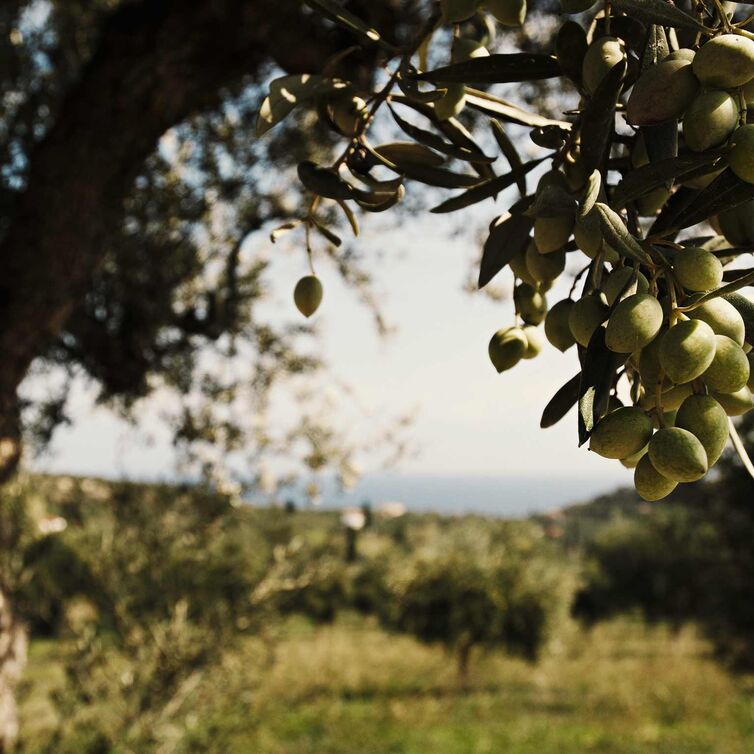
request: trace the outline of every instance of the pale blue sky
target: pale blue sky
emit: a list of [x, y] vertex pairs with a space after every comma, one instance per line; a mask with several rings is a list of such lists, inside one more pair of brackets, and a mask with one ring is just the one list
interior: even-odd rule
[[[462, 215], [425, 217], [413, 221], [401, 215], [399, 229], [381, 216], [364, 218], [362, 235], [356, 242], [372, 262], [376, 289], [387, 319], [399, 329], [387, 339], [379, 339], [368, 311], [357, 301], [354, 292], [344, 286], [330, 264], [316, 257], [317, 271], [325, 285], [325, 299], [317, 316], [325, 353], [334, 374], [354, 388], [359, 401], [375, 414], [414, 411], [415, 421], [411, 435], [420, 452], [402, 463], [398, 470], [412, 473], [574, 477], [589, 476], [593, 481], [604, 480], [605, 490], [630, 481], [630, 472], [577, 446], [573, 411], [557, 427], [539, 430], [539, 416], [550, 395], [578, 369], [575, 349], [562, 355], [548, 344], [538, 359], [521, 362], [516, 369], [498, 375], [487, 358], [487, 344], [492, 332], [513, 319], [510, 300], [495, 302], [462, 289], [477, 256], [482, 230], [504, 204], [502, 197], [495, 208], [491, 201]], [[39, 462], [42, 469], [138, 477], [168, 477], [173, 463], [168, 435], [156, 420], [159, 404], [153, 404], [143, 426], [146, 432], [127, 427], [103, 409], [94, 407], [85, 389], [76, 390], [74, 427], [59, 430], [50, 455]], [[290, 292], [297, 277], [305, 272], [303, 255], [270, 245], [260, 236], [250, 244], [252, 252], [272, 254], [275, 295], [267, 305], [272, 317], [295, 317]], [[567, 293], [568, 280], [548, 294], [551, 304]], [[510, 271], [504, 271], [494, 283], [511, 288]]]

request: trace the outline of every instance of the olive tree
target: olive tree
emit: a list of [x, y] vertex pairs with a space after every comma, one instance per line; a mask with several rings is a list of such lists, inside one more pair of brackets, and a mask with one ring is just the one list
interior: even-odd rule
[[563, 602], [564, 580], [539, 539], [533, 526], [515, 523], [501, 528], [487, 521], [487, 527], [458, 532], [432, 549], [422, 548], [406, 563], [397, 565], [385, 577], [389, 597], [378, 612], [380, 619], [390, 628], [412, 634], [422, 642], [439, 644], [456, 657], [459, 684], [467, 685], [471, 656], [475, 648], [491, 649], [500, 648], [531, 661], [536, 660], [547, 639], [550, 627]]
[[[0, 7], [3, 100], [0, 106], [0, 247], [4, 264], [0, 287], [0, 478], [7, 478], [18, 465], [24, 437], [45, 440], [66, 417], [66, 386], [71, 375], [85, 374], [101, 387], [102, 400], [130, 411], [158, 385], [171, 388], [179, 406], [172, 419], [177, 442], [205, 467], [238, 448], [300, 450], [308, 467], [349, 466], [331, 427], [309, 415], [296, 430], [275, 433], [249, 419], [265, 412], [264, 394], [283, 377], [310, 374], [319, 364], [300, 343], [307, 329], [273, 327], [251, 308], [264, 291], [264, 260], [244, 258], [243, 243], [251, 232], [293, 233], [312, 269], [292, 296], [303, 314], [313, 315], [324, 293], [315, 273], [324, 252], [350, 280], [363, 281], [368, 271], [337, 251], [345, 228], [358, 232], [361, 212], [398, 211], [409, 186], [459, 190], [432, 208], [435, 213], [457, 212], [515, 187], [521, 196], [492, 219], [480, 262], [480, 288], [508, 268], [513, 272], [514, 323], [491, 336], [490, 357], [498, 372], [537, 355], [545, 337], [560, 350], [576, 349], [581, 367], [546, 406], [541, 423], [548, 427], [578, 405], [578, 442], [636, 469], [636, 487], [646, 499], [659, 499], [679, 483], [700, 479], [715, 462], [730, 430], [729, 418], [752, 408], [748, 349], [753, 339], [752, 303], [739, 292], [753, 276], [736, 264], [752, 251], [752, 126], [746, 122], [754, 63], [752, 32], [733, 4], [656, 0], [562, 1], [563, 16], [547, 5], [526, 7], [525, 0], [458, 0], [255, 2], [236, 0], [11, 0]], [[22, 391], [25, 378], [46, 368], [64, 376], [59, 392], [30, 397]], [[549, 306], [545, 296], [568, 262], [581, 266], [570, 296]], [[526, 129], [538, 155], [524, 161], [514, 137]], [[295, 163], [300, 186], [267, 183]], [[493, 86], [520, 83], [516, 102], [501, 98]], [[380, 134], [399, 131], [402, 138], [382, 143]], [[542, 94], [558, 87], [558, 106]], [[261, 103], [260, 84], [273, 78]], [[534, 190], [526, 177], [542, 173]], [[212, 368], [228, 358], [229, 369]]]
[[[515, 184], [521, 196], [491, 221], [477, 281], [482, 289], [507, 266], [513, 274], [514, 323], [492, 334], [488, 356], [499, 373], [538, 355], [546, 339], [561, 351], [577, 349], [580, 368], [543, 409], [542, 427], [551, 426], [578, 404], [578, 443], [635, 470], [635, 487], [644, 500], [661, 500], [679, 484], [701, 480], [721, 455], [730, 434], [742, 450], [731, 419], [753, 409], [750, 350], [754, 339], [754, 304], [737, 291], [754, 283], [754, 271], [736, 265], [752, 251], [751, 211], [754, 200], [754, 126], [747, 123], [747, 105], [754, 100], [754, 35], [733, 4], [698, 3], [689, 8], [659, 0], [619, 0], [607, 3], [561, 1], [562, 19], [550, 49], [490, 53], [498, 27], [522, 27], [527, 13], [526, 0], [446, 0], [429, 12], [408, 45], [396, 49], [377, 29], [343, 7], [324, 0], [312, 0], [312, 7], [380, 51], [388, 73], [368, 92], [335, 67], [274, 79], [257, 118], [257, 133], [264, 136], [298, 106], [312, 107], [321, 121], [344, 139], [334, 162], [301, 161], [297, 175], [311, 198], [274, 235], [303, 227], [306, 253], [312, 258], [314, 233], [326, 243], [340, 242], [320, 212], [334, 203], [357, 234], [354, 210], [382, 212], [402, 201], [408, 182], [461, 190], [430, 209], [435, 213], [456, 212], [492, 198]], [[557, 117], [502, 99], [490, 90], [495, 84], [560, 81], [567, 96]], [[313, 269], [295, 288], [295, 302], [307, 317], [315, 311], [324, 294]], [[569, 295], [549, 308], [546, 296], [571, 259], [582, 265]], [[540, 154], [524, 163], [504, 126], [526, 125]], [[469, 110], [488, 121], [496, 142], [493, 150], [467, 127]], [[386, 120], [403, 133], [400, 141], [375, 143]], [[534, 191], [527, 186], [527, 174], [544, 165]]]

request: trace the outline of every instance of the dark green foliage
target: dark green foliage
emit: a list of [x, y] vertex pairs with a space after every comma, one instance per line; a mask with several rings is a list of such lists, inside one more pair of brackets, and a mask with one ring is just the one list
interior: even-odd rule
[[[754, 562], [752, 544], [754, 540], [754, 514], [751, 478], [730, 454], [723, 458], [717, 480], [678, 489], [665, 503], [646, 506], [643, 514], [617, 519], [587, 538], [586, 553], [590, 563], [585, 584], [575, 599], [574, 612], [588, 621], [601, 620], [621, 612], [638, 610], [650, 621], [697, 622], [713, 643], [720, 656], [740, 667], [754, 667]], [[742, 425], [742, 436], [748, 437], [751, 450], [752, 421], [748, 418]]]

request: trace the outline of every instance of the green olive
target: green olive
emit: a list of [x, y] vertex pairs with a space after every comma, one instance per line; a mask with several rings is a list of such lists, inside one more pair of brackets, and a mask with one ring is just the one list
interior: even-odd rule
[[569, 325], [571, 332], [577, 343], [584, 347], [588, 346], [590, 339], [595, 331], [607, 318], [609, 309], [605, 302], [603, 297], [595, 293], [586, 295], [574, 303], [569, 314]]
[[708, 470], [708, 463], [706, 451], [701, 443], [690, 431], [678, 427], [659, 429], [653, 436], [649, 443], [648, 456], [657, 472], [668, 479], [677, 482], [692, 482], [702, 478]]
[[695, 55], [692, 66], [694, 73], [704, 86], [717, 87], [724, 89], [730, 89], [742, 86], [754, 78], [754, 41], [738, 34], [721, 34], [708, 40]]
[[621, 301], [614, 309], [610, 315], [606, 330], [605, 341], [608, 348], [614, 352], [627, 354], [643, 348], [647, 345], [657, 336], [661, 329], [664, 316], [662, 306], [655, 297], [647, 293], [637, 293]]
[[691, 103], [683, 119], [683, 132], [685, 142], [689, 149], [696, 152], [702, 152], [725, 143], [736, 128], [739, 118], [739, 110], [737, 102], [731, 95], [724, 91], [711, 90], [698, 94]]
[[687, 320], [676, 324], [663, 334], [660, 346], [660, 363], [666, 375], [676, 384], [688, 383], [701, 376], [710, 365], [714, 358], [716, 346], [716, 337], [710, 326], [700, 320]]
[[641, 409], [633, 406], [619, 408], [609, 413], [598, 422], [592, 432], [590, 439], [590, 449], [605, 458], [616, 459], [626, 458], [638, 452], [649, 442], [653, 431], [651, 418]]
[[689, 431], [700, 441], [706, 452], [709, 468], [716, 463], [726, 446], [729, 434], [728, 418], [720, 403], [711, 396], [707, 395], [692, 395], [685, 399], [678, 410], [675, 422], [676, 426]]
[[700, 377], [710, 390], [717, 393], [734, 393], [746, 386], [750, 376], [749, 361], [741, 346], [730, 338], [724, 335], [715, 335], [717, 343], [714, 358], [710, 365]]
[[569, 319], [574, 303], [571, 299], [565, 299], [556, 303], [547, 313], [544, 325], [545, 334], [549, 342], [563, 353], [575, 344], [575, 339], [571, 331], [569, 324]]
[[323, 298], [323, 288], [318, 278], [313, 275], [308, 275], [300, 279], [296, 285], [294, 291], [294, 302], [299, 311], [307, 318], [316, 312]]
[[601, 82], [611, 69], [626, 58], [625, 44], [619, 38], [611, 36], [603, 36], [590, 44], [585, 55], [582, 67], [582, 81], [587, 91], [593, 95]]
[[509, 327], [497, 331], [490, 340], [488, 348], [489, 357], [498, 373], [511, 369], [524, 357], [529, 345], [525, 334], [520, 327]]
[[645, 454], [637, 463], [634, 475], [634, 484], [637, 492], [643, 500], [650, 502], [657, 501], [667, 496], [676, 488], [678, 483], [664, 476], [658, 472], [652, 463], [648, 454]]
[[717, 288], [723, 280], [723, 266], [719, 259], [712, 253], [702, 248], [690, 247], [680, 251], [673, 259], [673, 266], [677, 279], [686, 290], [693, 291], [707, 291]]

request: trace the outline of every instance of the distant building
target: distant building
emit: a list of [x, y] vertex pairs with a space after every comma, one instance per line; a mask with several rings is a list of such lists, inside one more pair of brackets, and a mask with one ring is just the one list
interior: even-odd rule
[[376, 508], [377, 515], [386, 519], [398, 518], [406, 514], [407, 510], [406, 506], [404, 503], [397, 501], [387, 501], [379, 504]]

